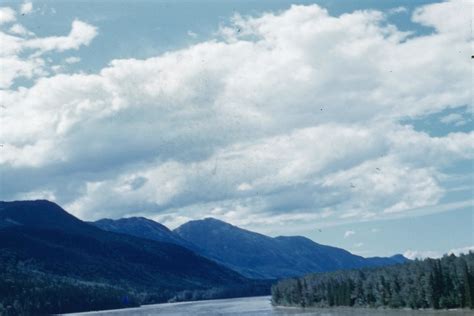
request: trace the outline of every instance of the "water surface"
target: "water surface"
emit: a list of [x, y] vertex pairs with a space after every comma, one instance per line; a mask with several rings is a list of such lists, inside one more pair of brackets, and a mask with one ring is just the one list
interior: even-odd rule
[[129, 315], [133, 316], [164, 315], [176, 316], [181, 315], [195, 315], [199, 316], [218, 315], [259, 315], [264, 316], [273, 315], [282, 316], [287, 315], [291, 316], [302, 315], [331, 316], [437, 316], [446, 315], [461, 316], [474, 315], [472, 311], [462, 310], [436, 311], [428, 310], [423, 311], [401, 310], [353, 308], [304, 309], [300, 308], [273, 307], [270, 302], [270, 296], [257, 297], [226, 299], [189, 302], [159, 304], [127, 309], [108, 311], [94, 312], [75, 314], [76, 315], [93, 315], [120, 316]]

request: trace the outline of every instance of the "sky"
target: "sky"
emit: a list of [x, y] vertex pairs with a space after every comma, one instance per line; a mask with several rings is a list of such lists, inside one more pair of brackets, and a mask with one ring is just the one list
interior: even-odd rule
[[300, 235], [365, 256], [384, 256], [401, 253], [410, 258], [434, 257], [474, 249], [474, 145], [472, 93], [472, 4], [468, 1], [269, 1], [38, 1], [2, 1], [0, 11], [0, 200], [50, 199], [83, 220], [144, 216], [174, 228], [189, 220], [214, 217], [244, 228], [273, 236]]

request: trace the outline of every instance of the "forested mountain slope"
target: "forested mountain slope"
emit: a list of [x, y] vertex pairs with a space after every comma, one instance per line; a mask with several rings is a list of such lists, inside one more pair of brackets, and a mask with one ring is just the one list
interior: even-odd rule
[[130, 235], [162, 242], [166, 242], [176, 244], [195, 251], [195, 245], [185, 240], [162, 224], [143, 217], [131, 217], [129, 218], [123, 218], [115, 220], [111, 219], [103, 219], [90, 223], [93, 225], [103, 230]]
[[398, 255], [390, 258], [365, 258], [353, 254], [343, 249], [319, 244], [307, 238], [299, 236], [279, 237], [274, 238], [243, 229], [213, 218], [207, 218], [203, 220], [191, 221], [182, 225], [174, 230], [180, 237], [198, 246], [200, 254], [217, 261], [231, 268], [245, 276], [256, 278], [279, 278], [299, 276], [314, 272], [319, 272], [396, 264], [408, 260], [402, 256]]
[[265, 293], [265, 284], [252, 281], [227, 268], [200, 256], [181, 246], [104, 231], [83, 222], [66, 212], [56, 204], [46, 201], [18, 201], [16, 202], [0, 202], [0, 314], [12, 311], [22, 314], [53, 313], [87, 310], [94, 308], [114, 308], [147, 303], [168, 301], [170, 299], [193, 299], [249, 295]]

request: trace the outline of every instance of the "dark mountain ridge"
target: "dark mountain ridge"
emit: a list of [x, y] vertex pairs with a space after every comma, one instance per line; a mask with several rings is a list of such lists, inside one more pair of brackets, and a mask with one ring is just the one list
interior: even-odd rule
[[300, 276], [310, 273], [331, 271], [343, 269], [352, 269], [390, 265], [401, 263], [408, 260], [400, 255], [390, 258], [366, 258], [352, 254], [343, 249], [319, 244], [307, 238], [299, 236], [281, 236], [274, 238], [243, 229], [213, 218], [208, 218], [201, 220], [191, 221], [182, 225], [174, 230], [180, 237], [198, 245], [202, 250], [201, 254], [225, 265], [246, 276], [254, 278], [282, 278]]
[[98, 230], [92, 227], [91, 227], [72, 215], [63, 210], [59, 205], [46, 200], [37, 200], [33, 201], [18, 201], [6, 202], [0, 201], [0, 227], [18, 226], [35, 227], [40, 227], [46, 229], [58, 229], [71, 232], [80, 233], [94, 233]]
[[[21, 308], [17, 313], [24, 314], [71, 312], [92, 309], [100, 301], [99, 308], [115, 308], [129, 306], [134, 304], [163, 302], [172, 299], [193, 299], [253, 295], [267, 293], [269, 283], [254, 282], [223, 266], [196, 254], [188, 249], [172, 243], [155, 241], [128, 235], [104, 231], [74, 217], [52, 202], [40, 200], [32, 201], [0, 202], [0, 306], [13, 306], [16, 300]], [[40, 299], [46, 293], [52, 297], [59, 297], [56, 301], [50, 302], [48, 298]], [[128, 297], [124, 302], [121, 297]], [[74, 300], [81, 300], [73, 305]]]
[[112, 232], [121, 233], [162, 242], [166, 242], [182, 246], [192, 250], [196, 247], [193, 244], [185, 240], [175, 233], [170, 230], [165, 226], [152, 220], [142, 217], [132, 217], [128, 218], [123, 218], [115, 220], [109, 219], [103, 219], [89, 223], [103, 230]]
[[92, 224], [103, 229], [155, 240], [172, 242], [186, 247], [212, 260], [220, 263], [249, 278], [274, 279], [297, 276], [301, 276], [308, 273], [319, 272], [396, 264], [405, 262], [407, 259], [400, 255], [389, 258], [376, 257], [372, 258], [364, 258], [339, 248], [319, 244], [305, 237], [297, 236], [281, 236], [274, 238], [240, 228], [213, 218], [191, 221], [171, 231], [163, 225], [144, 218], [127, 218], [116, 220], [100, 220]]

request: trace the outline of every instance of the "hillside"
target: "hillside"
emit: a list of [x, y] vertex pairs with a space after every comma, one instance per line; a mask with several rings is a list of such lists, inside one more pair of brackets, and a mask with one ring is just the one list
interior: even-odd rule
[[299, 236], [284, 237], [282, 236], [273, 238], [243, 229], [213, 218], [188, 222], [174, 230], [182, 238], [200, 247], [202, 255], [222, 263], [245, 276], [256, 278], [279, 278], [301, 276], [308, 273], [329, 271], [396, 264], [407, 260], [402, 256], [390, 258], [365, 258], [352, 254], [344, 249], [318, 244], [307, 238]]
[[185, 247], [189, 249], [194, 249], [195, 247], [193, 244], [185, 240], [165, 226], [152, 220], [142, 217], [133, 217], [129, 218], [123, 218], [115, 220], [109, 219], [103, 219], [89, 223], [103, 230], [113, 232], [126, 234], [142, 238], [144, 238], [161, 242], [166, 242], [171, 243]]
[[[171, 299], [194, 299], [218, 297], [239, 296], [265, 293], [265, 287], [245, 278], [237, 273], [200, 256], [181, 246], [103, 231], [74, 217], [55, 204], [47, 201], [19, 201], [15, 202], [0, 202], [0, 277], [1, 281], [0, 310], [7, 307], [30, 313], [39, 312], [55, 313], [93, 309], [101, 299], [104, 303], [101, 308], [122, 307], [137, 304], [167, 301]], [[47, 293], [57, 300], [40, 299]], [[81, 297], [81, 304], [75, 304], [76, 296], [70, 293], [74, 293]]]
[[299, 236], [281, 237], [273, 238], [243, 229], [213, 218], [207, 218], [203, 220], [191, 221], [171, 231], [161, 224], [145, 218], [126, 218], [115, 220], [105, 219], [97, 221], [92, 224], [105, 230], [132, 235], [137, 237], [174, 243], [185, 247], [203, 256], [218, 262], [232, 269], [249, 278], [268, 279], [275, 279], [303, 275], [314, 272], [321, 272], [365, 267], [380, 266], [402, 263], [408, 260], [400, 255], [387, 258], [380, 257], [366, 258], [354, 255], [349, 252], [339, 248], [318, 244], [307, 238]]

